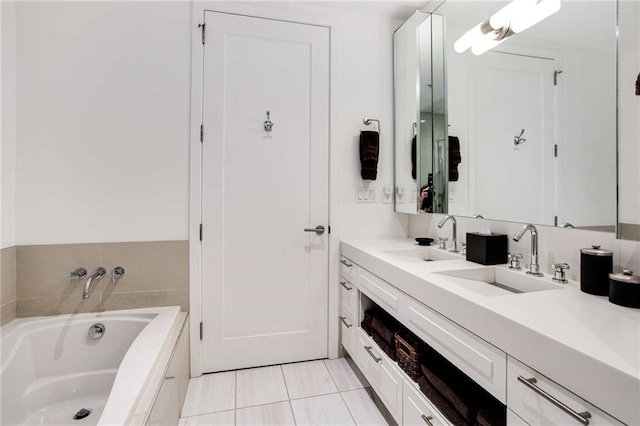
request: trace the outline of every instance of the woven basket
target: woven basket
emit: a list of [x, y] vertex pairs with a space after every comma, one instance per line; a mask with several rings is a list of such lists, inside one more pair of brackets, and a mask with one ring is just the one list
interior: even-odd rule
[[421, 375], [420, 370], [419, 361], [421, 350], [421, 341], [411, 333], [406, 331], [404, 332], [395, 332], [395, 343], [397, 363], [408, 376], [417, 382]]

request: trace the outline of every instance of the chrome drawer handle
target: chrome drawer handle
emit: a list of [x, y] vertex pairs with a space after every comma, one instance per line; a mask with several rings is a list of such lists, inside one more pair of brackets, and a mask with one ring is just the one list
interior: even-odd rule
[[422, 419], [430, 426], [434, 426], [432, 422], [430, 421], [434, 418], [431, 416], [427, 416], [423, 414], [421, 414]]
[[341, 316], [339, 317], [340, 319], [347, 328], [351, 328], [352, 326], [352, 324], [348, 324], [346, 321], [346, 317]]
[[340, 281], [340, 283], [347, 291], [351, 291], [352, 289], [353, 288], [346, 285], [346, 281]]
[[382, 359], [375, 356], [371, 350], [373, 348], [370, 346], [364, 346], [365, 349], [369, 354], [376, 362], [376, 363], [380, 363]]
[[341, 262], [341, 263], [346, 266], [350, 268], [354, 266], [345, 260], [343, 259], [339, 261]]
[[537, 393], [550, 402], [555, 405], [563, 411], [568, 414], [581, 423], [585, 426], [589, 425], [589, 420], [587, 420], [593, 416], [587, 411], [579, 413], [569, 407], [559, 400], [542, 389], [536, 385], [537, 381], [535, 378], [531, 378], [527, 379], [519, 375], [517, 380], [532, 390]]

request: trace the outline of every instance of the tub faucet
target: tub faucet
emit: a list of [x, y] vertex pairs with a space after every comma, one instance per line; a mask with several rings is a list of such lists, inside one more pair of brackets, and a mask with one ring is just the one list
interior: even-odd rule
[[514, 241], [518, 242], [522, 237], [526, 231], [531, 231], [531, 260], [529, 270], [526, 274], [537, 276], [544, 276], [539, 270], [538, 257], [538, 235], [537, 228], [531, 224], [527, 224], [522, 226], [513, 238]]
[[449, 220], [451, 219], [453, 232], [452, 241], [451, 247], [449, 251], [454, 253], [458, 253], [457, 242], [457, 223], [455, 218], [451, 215], [448, 215], [442, 219], [437, 226], [441, 229], [445, 223]]
[[91, 274], [88, 278], [84, 285], [83, 290], [82, 299], [88, 299], [89, 297], [89, 292], [90, 286], [91, 284], [94, 279], [99, 279], [105, 276], [106, 274], [106, 269], [102, 267], [97, 267]]

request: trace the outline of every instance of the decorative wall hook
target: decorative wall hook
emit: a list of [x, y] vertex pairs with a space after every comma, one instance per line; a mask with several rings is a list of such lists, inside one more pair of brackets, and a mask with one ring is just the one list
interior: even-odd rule
[[523, 132], [524, 134], [525, 129], [522, 129], [522, 130], [519, 136], [514, 136], [514, 145], [518, 146], [526, 141], [526, 139], [524, 138], [522, 138]]
[[270, 119], [270, 111], [266, 111], [267, 120], [264, 123], [264, 128], [267, 133], [271, 132], [273, 127], [273, 124]]

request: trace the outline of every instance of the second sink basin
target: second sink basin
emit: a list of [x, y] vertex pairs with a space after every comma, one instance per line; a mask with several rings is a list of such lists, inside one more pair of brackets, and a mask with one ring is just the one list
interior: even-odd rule
[[446, 250], [442, 250], [435, 247], [416, 247], [416, 248], [389, 250], [384, 250], [383, 253], [410, 259], [417, 259], [425, 261], [459, 260], [464, 259], [459, 253], [452, 253]]
[[469, 289], [487, 296], [496, 296], [508, 294], [516, 294], [542, 291], [566, 289], [568, 285], [556, 284], [552, 282], [549, 277], [533, 277], [528, 275], [522, 271], [513, 271], [505, 268], [491, 267], [483, 268], [445, 271], [437, 272], [439, 274], [455, 278], [455, 283]]

